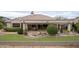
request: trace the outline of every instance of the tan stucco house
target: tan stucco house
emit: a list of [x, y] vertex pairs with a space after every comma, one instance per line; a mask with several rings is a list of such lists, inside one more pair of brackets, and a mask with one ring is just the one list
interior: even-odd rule
[[[36, 31], [37, 30], [38, 31], [38, 30], [43, 30], [43, 29], [46, 29], [48, 25], [48, 24], [54, 24], [54, 25], [57, 25], [57, 28], [59, 29], [60, 32], [61, 30], [63, 31], [63, 30], [68, 30], [68, 32], [72, 31], [72, 25], [73, 23], [77, 23], [78, 22], [77, 20], [73, 20], [73, 19], [67, 19], [67, 20], [63, 19], [63, 20], [59, 20], [56, 18], [55, 17], [50, 17], [45, 15], [42, 15], [42, 14], [34, 14], [32, 11], [31, 15], [28, 15], [23, 17], [19, 17], [11, 20], [6, 20], [5, 22], [6, 22], [7, 25], [7, 27], [20, 27], [23, 28], [24, 32], [25, 30], [31, 31], [32, 30], [32, 31]], [[64, 29], [62, 30], [62, 29]]]

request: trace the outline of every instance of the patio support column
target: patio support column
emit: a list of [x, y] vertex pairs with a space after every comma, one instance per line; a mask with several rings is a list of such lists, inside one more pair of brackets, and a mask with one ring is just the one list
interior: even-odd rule
[[25, 23], [23, 23], [23, 34], [25, 34]]
[[61, 33], [61, 26], [62, 25], [58, 24], [58, 31], [59, 29], [58, 33]]
[[28, 26], [29, 25], [25, 24], [25, 30], [28, 30]]
[[38, 24], [36, 24], [36, 27], [38, 31]]
[[60, 26], [60, 34], [61, 32], [61, 24]]
[[57, 25], [57, 30], [58, 28], [58, 23]]
[[68, 24], [68, 31], [71, 32], [71, 24]]
[[59, 32], [59, 24], [57, 24], [58, 34]]
[[20, 24], [20, 29], [21, 27], [21, 22]]
[[23, 26], [23, 32], [26, 36], [27, 33], [28, 27], [28, 25], [24, 23]]
[[28, 28], [27, 24], [23, 24], [23, 30], [28, 30]]

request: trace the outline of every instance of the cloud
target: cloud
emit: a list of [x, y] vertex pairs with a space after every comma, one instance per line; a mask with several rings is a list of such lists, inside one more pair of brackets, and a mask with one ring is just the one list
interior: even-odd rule
[[55, 16], [60, 16], [68, 18], [74, 18], [78, 16], [79, 16], [79, 11], [52, 11], [54, 12], [50, 11], [52, 12], [49, 11], [48, 12], [44, 12], [46, 13], [50, 16], [57, 17]]
[[9, 12], [3, 11], [5, 12], [0, 12], [0, 16], [2, 16], [12, 18], [19, 17], [27, 15], [27, 13], [17, 12]]
[[[35, 11], [36, 14], [41, 14], [51, 16], [51, 17], [60, 16], [68, 18], [73, 18], [79, 16], [79, 11]], [[8, 17], [9, 18], [13, 18], [25, 16], [30, 14], [31, 11], [0, 11], [0, 16]]]

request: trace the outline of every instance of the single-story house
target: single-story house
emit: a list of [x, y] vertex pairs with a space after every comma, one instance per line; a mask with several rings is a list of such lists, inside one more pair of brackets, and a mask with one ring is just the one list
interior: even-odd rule
[[60, 20], [54, 17], [52, 17], [40, 14], [36, 14], [32, 12], [31, 13], [31, 14], [23, 17], [19, 17], [11, 20], [7, 20], [5, 21], [7, 25], [7, 27], [11, 28], [12, 27], [19, 27], [23, 28], [24, 32], [26, 30], [31, 31], [32, 30], [33, 31], [46, 29], [48, 25], [48, 24], [52, 24], [57, 25], [57, 27], [61, 33], [61, 29], [63, 31], [64, 30], [68, 30], [68, 32], [72, 31], [72, 25], [73, 23], [77, 23], [79, 21], [77, 19], [73, 20], [75, 19], [66, 19], [68, 20], [64, 19]]

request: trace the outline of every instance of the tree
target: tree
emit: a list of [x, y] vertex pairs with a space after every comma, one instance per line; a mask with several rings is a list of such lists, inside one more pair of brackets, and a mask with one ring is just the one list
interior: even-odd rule
[[79, 22], [75, 24], [75, 25], [77, 32], [79, 32]]
[[56, 16], [56, 20], [64, 20], [67, 19], [61, 16]]
[[5, 23], [2, 16], [0, 16], [0, 29], [2, 29], [3, 28]]
[[0, 29], [4, 28], [3, 27], [3, 23], [0, 23]]
[[48, 34], [53, 35], [57, 34], [58, 30], [56, 26], [54, 25], [48, 25], [47, 30]]

